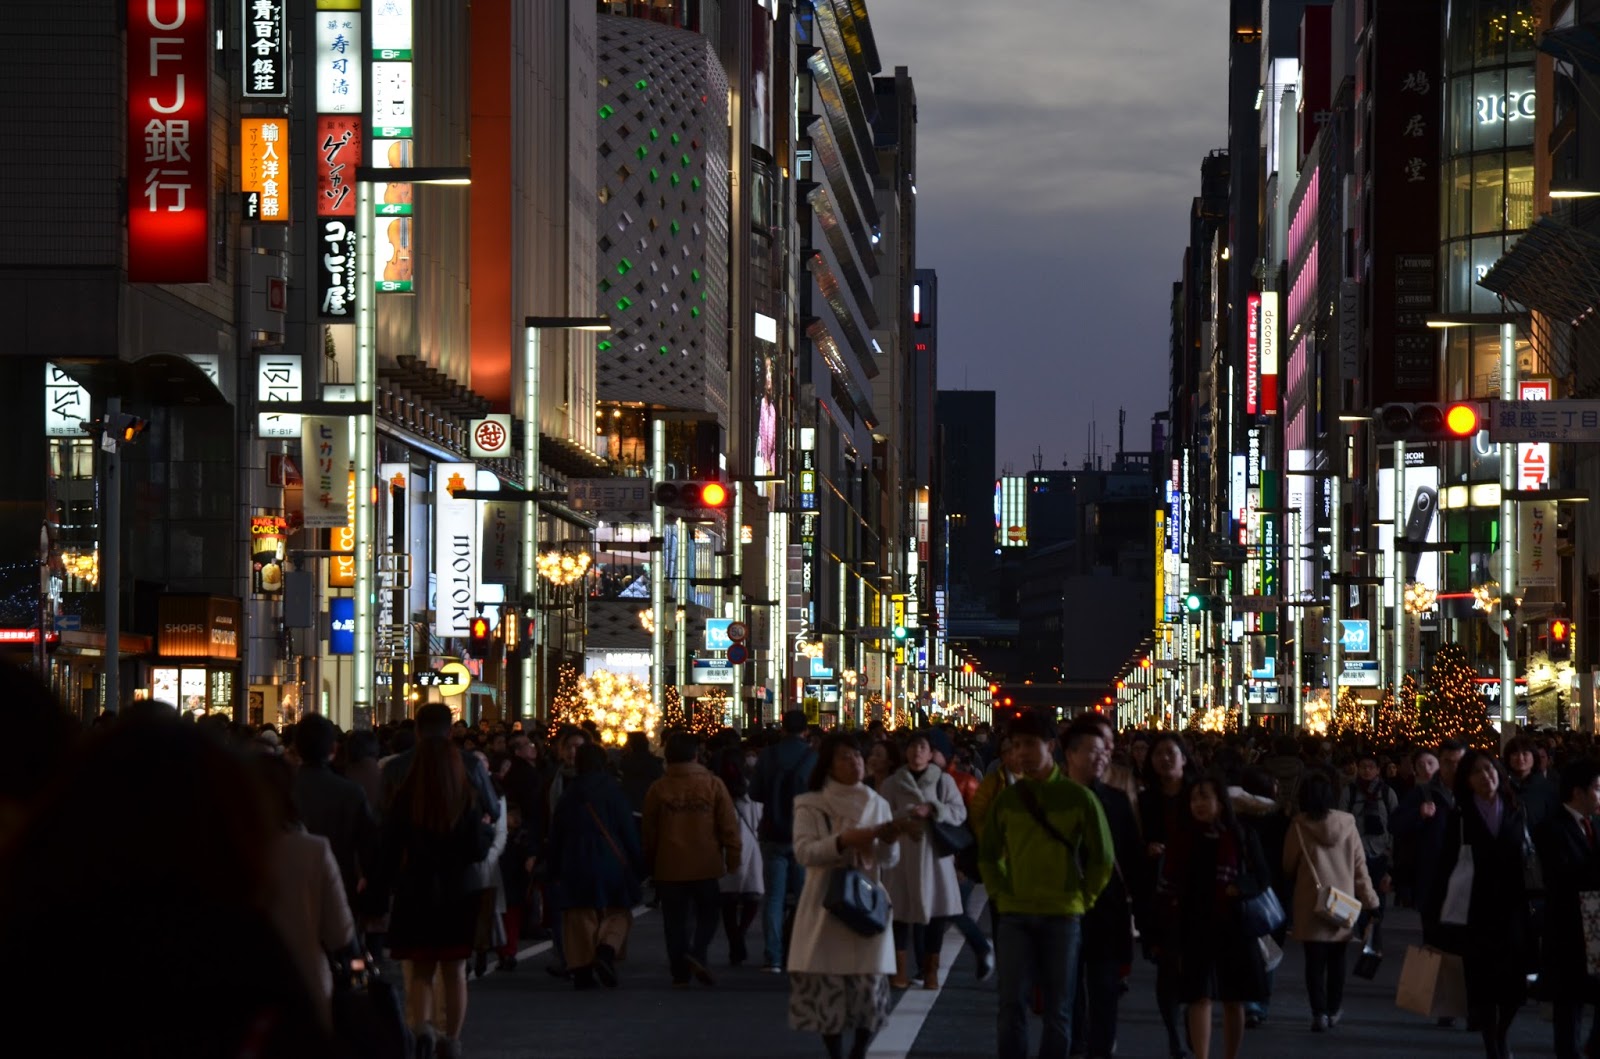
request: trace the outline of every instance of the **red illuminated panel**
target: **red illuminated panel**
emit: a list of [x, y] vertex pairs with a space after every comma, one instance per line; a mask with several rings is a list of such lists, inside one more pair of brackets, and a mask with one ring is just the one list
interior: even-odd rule
[[127, 107], [129, 278], [131, 282], [202, 283], [210, 280], [208, 215], [210, 161], [208, 92], [210, 79], [207, 0], [129, 0], [127, 43]]
[[319, 115], [317, 119], [317, 215], [324, 217], [354, 217], [356, 213], [355, 173], [362, 160], [362, 144], [359, 115]]

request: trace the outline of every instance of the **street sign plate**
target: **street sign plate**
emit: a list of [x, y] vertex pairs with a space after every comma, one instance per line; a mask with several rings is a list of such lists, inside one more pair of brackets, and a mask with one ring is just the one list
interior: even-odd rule
[[732, 685], [733, 681], [733, 667], [722, 659], [693, 659], [692, 664], [692, 678], [695, 683]]
[[736, 643], [744, 641], [748, 636], [749, 631], [747, 625], [743, 622], [735, 621], [728, 624], [726, 628], [726, 634], [728, 639]]
[[1340, 680], [1341, 685], [1356, 687], [1378, 687], [1381, 683], [1379, 664], [1376, 660], [1349, 659], [1345, 661]]
[[1566, 399], [1515, 401], [1495, 400], [1489, 402], [1489, 441], [1494, 442], [1543, 442], [1600, 443], [1600, 401]]
[[1371, 620], [1361, 619], [1340, 619], [1341, 629], [1341, 647], [1344, 651], [1355, 654], [1365, 654], [1371, 651]]
[[705, 650], [726, 650], [735, 639], [728, 634], [732, 623], [730, 619], [720, 619], [712, 618], [705, 621]]
[[1232, 609], [1238, 612], [1267, 612], [1277, 610], [1282, 602], [1279, 597], [1267, 596], [1237, 595], [1232, 598]]
[[748, 649], [741, 643], [736, 642], [727, 649], [727, 660], [730, 665], [739, 665], [745, 663], [748, 659]]

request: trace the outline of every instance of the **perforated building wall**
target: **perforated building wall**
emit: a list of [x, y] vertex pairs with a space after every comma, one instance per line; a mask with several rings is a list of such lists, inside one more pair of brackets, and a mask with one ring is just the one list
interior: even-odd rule
[[726, 426], [729, 382], [728, 327], [729, 196], [728, 83], [716, 56], [703, 36], [638, 19], [602, 15], [597, 18], [598, 48], [598, 309], [610, 316], [614, 330], [598, 347], [597, 386], [599, 400], [640, 401], [669, 408], [715, 413]]

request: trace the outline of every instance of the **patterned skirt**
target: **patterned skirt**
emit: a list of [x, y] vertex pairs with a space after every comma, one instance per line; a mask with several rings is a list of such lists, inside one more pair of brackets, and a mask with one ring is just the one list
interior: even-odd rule
[[843, 1034], [849, 1028], [877, 1033], [887, 1018], [890, 1004], [888, 977], [883, 974], [827, 974], [791, 972], [791, 991], [789, 1005], [789, 1025], [794, 1030], [825, 1035]]

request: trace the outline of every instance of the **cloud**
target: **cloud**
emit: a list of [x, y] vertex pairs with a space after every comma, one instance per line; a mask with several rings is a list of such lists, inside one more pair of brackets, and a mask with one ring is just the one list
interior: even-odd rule
[[940, 386], [997, 389], [1000, 461], [1024, 470], [1036, 447], [1043, 447], [1045, 467], [1081, 461], [1091, 416], [1114, 441], [1118, 406], [1128, 406], [1129, 449], [1147, 448], [1150, 414], [1166, 405], [1171, 284], [1178, 272], [1204, 154], [1226, 143], [1227, 9], [1205, 0], [1119, 0], [1113, 5], [1057, 0], [867, 0], [879, 54], [886, 71], [904, 64], [915, 81], [918, 101], [918, 264], [940, 271]]

